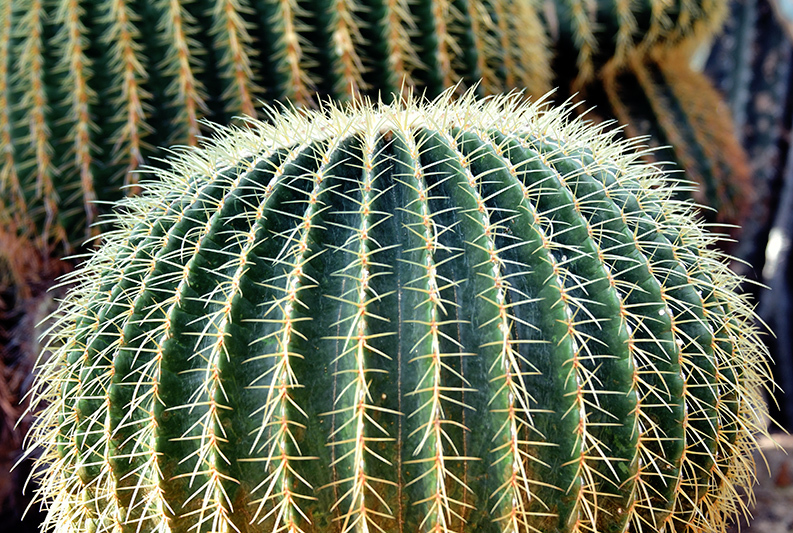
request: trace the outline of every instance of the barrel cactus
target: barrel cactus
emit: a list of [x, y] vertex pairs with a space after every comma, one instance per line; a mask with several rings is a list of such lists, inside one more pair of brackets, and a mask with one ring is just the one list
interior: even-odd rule
[[62, 303], [50, 340], [53, 355], [40, 366], [33, 403], [41, 408], [29, 446], [44, 448], [37, 474], [50, 528], [60, 531], [423, 532], [719, 532], [744, 505], [737, 492], [752, 487], [754, 434], [762, 429], [767, 370], [749, 304], [733, 290], [738, 282], [695, 219], [692, 205], [670, 198], [676, 183], [642, 162], [634, 146], [557, 110], [513, 96], [477, 100], [469, 93], [459, 100], [412, 101], [285, 112], [243, 127], [218, 127], [216, 138], [202, 148], [178, 153], [138, 197], [122, 201], [117, 229], [69, 280], [77, 284]]

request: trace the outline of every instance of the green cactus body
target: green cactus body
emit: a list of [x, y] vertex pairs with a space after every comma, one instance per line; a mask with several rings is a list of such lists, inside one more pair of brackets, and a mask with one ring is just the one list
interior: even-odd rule
[[610, 135], [512, 96], [476, 102], [470, 94], [453, 103], [448, 94], [433, 103], [294, 112], [244, 129], [220, 128], [213, 144], [178, 155], [141, 197], [124, 201], [118, 229], [72, 278], [80, 282], [64, 302], [52, 337], [53, 355], [41, 368], [34, 403], [43, 407], [30, 443], [45, 448], [38, 474], [50, 526], [60, 531], [431, 532], [721, 532], [743, 504], [736, 491], [751, 488], [753, 433], [763, 427], [762, 389], [768, 378], [750, 307], [733, 291], [737, 283], [684, 203], [670, 198], [670, 182]]

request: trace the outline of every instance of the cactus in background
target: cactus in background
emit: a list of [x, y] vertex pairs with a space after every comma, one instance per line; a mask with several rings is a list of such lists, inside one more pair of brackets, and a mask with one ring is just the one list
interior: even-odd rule
[[[629, 5], [566, 0], [547, 4], [542, 17], [539, 1], [477, 0], [342, 0], [305, 5], [291, 0], [145, 0], [136, 4], [123, 0], [0, 0], [0, 188], [1, 211], [0, 236], [40, 262], [69, 253], [97, 235], [100, 205], [120, 198], [122, 185], [134, 186], [139, 168], [159, 156], [153, 146], [197, 143], [203, 117], [223, 124], [240, 114], [255, 116], [257, 100], [315, 104], [317, 94], [345, 100], [361, 94], [390, 96], [412, 86], [432, 97], [453, 85], [471, 86], [478, 82], [482, 93], [493, 94], [515, 87], [539, 97], [557, 83], [566, 84], [573, 78], [578, 89], [605, 64], [623, 65], [630, 51], [712, 33], [719, 27], [726, 9], [725, 0], [688, 1], [673, 5], [663, 2]], [[9, 268], [11, 281], [24, 285], [26, 273], [17, 259], [0, 254]], [[553, 72], [551, 68], [551, 46], [557, 47]]]
[[[728, 13], [728, 3], [724, 0], [686, 0], [679, 2], [667, 2], [663, 0], [644, 0], [637, 2], [622, 0], [609, 1], [563, 0], [554, 0], [547, 3], [545, 13], [549, 28], [558, 50], [554, 64], [557, 83], [565, 88], [569, 82], [575, 91], [582, 89], [585, 84], [595, 80], [602, 67], [619, 68], [626, 66], [632, 53], [643, 53], [655, 47], [668, 48], [686, 41], [706, 39], [719, 31]], [[570, 61], [573, 56], [577, 58], [575, 62]]]
[[676, 182], [641, 161], [632, 144], [515, 96], [476, 101], [470, 93], [453, 103], [449, 93], [430, 104], [352, 105], [346, 110], [296, 111], [238, 127], [219, 128], [212, 144], [176, 155], [140, 197], [124, 200], [113, 233], [70, 279], [79, 283], [62, 304], [50, 343], [56, 352], [40, 369], [33, 404], [43, 408], [29, 444], [45, 448], [39, 470], [41, 493], [49, 509], [47, 525], [60, 531], [189, 531], [293, 532], [404, 531], [722, 532], [731, 516], [745, 507], [737, 491], [751, 489], [755, 431], [762, 431], [767, 370], [748, 303], [733, 291], [738, 283], [696, 220], [691, 204], [670, 198]]
[[[737, 2], [733, 5], [727, 33], [716, 41], [706, 69], [718, 89], [724, 94], [735, 121], [736, 135], [749, 157], [755, 199], [743, 223], [745, 235], [734, 254], [745, 263], [735, 265], [738, 272], [754, 280], [760, 280], [766, 261], [766, 245], [775, 213], [787, 213], [788, 207], [777, 207], [781, 198], [780, 189], [784, 180], [788, 131], [790, 126], [791, 96], [791, 59], [793, 55], [793, 45], [784, 31], [782, 21], [777, 20], [769, 3], [764, 0]], [[793, 387], [793, 373], [784, 380]], [[768, 284], [773, 274], [769, 273], [762, 283]], [[746, 287], [750, 291], [758, 294], [757, 287]], [[793, 404], [787, 408], [793, 415]]]
[[[733, 268], [755, 283], [745, 283], [745, 291], [756, 295], [761, 319], [779, 334], [767, 340], [772, 358], [774, 375], [782, 390], [793, 390], [793, 352], [790, 334], [793, 329], [793, 315], [790, 308], [792, 292], [790, 287], [791, 273], [790, 241], [793, 234], [793, 153], [790, 148], [790, 128], [793, 121], [793, 44], [786, 30], [786, 22], [767, 0], [735, 3], [727, 26], [731, 31], [716, 41], [708, 65], [708, 72], [727, 96], [736, 121], [737, 133], [750, 158], [753, 181], [757, 199], [744, 223], [743, 237], [734, 253], [739, 260]], [[789, 394], [780, 397], [773, 407], [773, 417], [789, 431], [793, 428], [793, 396]]]
[[[493, 93], [516, 87], [541, 95], [550, 89], [550, 48], [534, 2], [428, 0], [412, 4], [404, 0], [319, 2], [309, 7], [290, 0], [197, 0], [193, 1], [149, 0], [134, 5], [124, 0], [0, 0], [0, 196], [15, 223], [3, 224], [2, 235], [35, 242], [43, 258], [55, 251], [68, 253], [97, 234], [98, 200], [107, 202], [121, 197], [121, 186], [135, 183], [139, 166], [152, 162], [153, 146], [197, 143], [203, 117], [223, 123], [240, 114], [256, 116], [257, 100], [289, 100], [300, 105], [315, 101], [316, 93], [341, 99], [380, 92], [384, 98], [416, 85], [432, 96], [455, 84], [472, 85], [481, 81], [482, 92]], [[7, 258], [14, 278], [24, 277], [24, 272], [16, 272], [13, 258]]]
[[[699, 46], [720, 30], [729, 12], [728, 3], [721, 0], [673, 3], [657, 1], [588, 3], [577, 0], [556, 0], [550, 4], [549, 28], [559, 28], [550, 32], [558, 51], [554, 61], [555, 85], [561, 88], [558, 96], [586, 100], [585, 110], [595, 107], [594, 115], [603, 120], [617, 120], [630, 136], [649, 135], [651, 145], [659, 148], [645, 156], [670, 170], [683, 171], [695, 186], [677, 189], [682, 198], [691, 197], [705, 207], [705, 219], [720, 225], [722, 231], [735, 239], [755, 197], [746, 156], [735, 136], [732, 122], [721, 97], [706, 77], [690, 67], [692, 56]], [[720, 245], [732, 248], [726, 240]]]
[[[590, 103], [596, 103], [598, 114], [615, 116], [624, 127], [628, 136], [648, 135], [655, 151], [646, 155], [669, 171], [685, 171], [686, 177], [696, 185], [685, 194], [692, 196], [697, 202], [710, 208], [703, 213], [706, 219], [719, 224], [738, 225], [744, 220], [755, 196], [746, 155], [735, 136], [733, 124], [727, 106], [707, 78], [689, 66], [691, 54], [686, 46], [670, 50], [655, 49], [645, 54], [631, 54], [624, 69], [606, 67], [598, 84], [591, 85], [587, 92]], [[733, 232], [738, 228], [727, 228]]]

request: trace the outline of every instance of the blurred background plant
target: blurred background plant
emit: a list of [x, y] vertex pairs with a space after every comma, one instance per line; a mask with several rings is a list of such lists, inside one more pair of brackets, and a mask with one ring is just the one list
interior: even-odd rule
[[[135, 191], [140, 168], [159, 164], [163, 146], [195, 145], [204, 131], [202, 119], [224, 123], [243, 113], [263, 118], [258, 101], [313, 105], [323, 98], [347, 99], [380, 94], [386, 99], [411, 87], [431, 97], [459, 82], [461, 91], [479, 81], [482, 95], [517, 88], [536, 99], [556, 86], [555, 100], [575, 99], [593, 120], [616, 120], [628, 135], [650, 135], [651, 156], [662, 168], [684, 170], [695, 200], [708, 207], [703, 218], [729, 237], [722, 245], [737, 257], [733, 267], [753, 282], [769, 284], [773, 292], [747, 282], [746, 289], [760, 301], [760, 312], [778, 336], [768, 337], [780, 386], [793, 391], [793, 318], [788, 257], [793, 230], [793, 162], [789, 156], [791, 57], [791, 0], [741, 0], [629, 1], [621, 0], [339, 0], [309, 3], [301, 0], [0, 0], [0, 363], [0, 480], [12, 480], [2, 470], [17, 458], [26, 420], [12, 428], [22, 411], [32, 363], [39, 356], [38, 323], [54, 305], [53, 280], [80, 259], [62, 259], [89, 250], [95, 243], [110, 203]], [[778, 399], [777, 419], [784, 427], [793, 427], [793, 397]], [[19, 507], [18, 486], [0, 484], [0, 508]]]
[[759, 314], [773, 332], [767, 339], [774, 362], [775, 380], [786, 394], [779, 396], [771, 405], [773, 417], [788, 430], [793, 429], [793, 326], [791, 279], [793, 275], [790, 244], [793, 237], [793, 161], [790, 138], [793, 109], [792, 65], [793, 57], [793, 3], [788, 0], [754, 0], [733, 4], [723, 36], [714, 42], [705, 70], [723, 95], [735, 120], [735, 134], [749, 157], [753, 199], [746, 214], [742, 219], [743, 233], [733, 252], [737, 259], [732, 268], [754, 283], [747, 283], [745, 288], [759, 303]]

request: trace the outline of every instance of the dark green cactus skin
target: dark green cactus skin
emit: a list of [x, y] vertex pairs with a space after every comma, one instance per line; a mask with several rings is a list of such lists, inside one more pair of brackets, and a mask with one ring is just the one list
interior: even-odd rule
[[41, 369], [35, 397], [46, 403], [31, 442], [45, 447], [40, 473], [51, 526], [63, 531], [301, 531], [520, 532], [723, 531], [732, 514], [743, 506], [736, 490], [751, 486], [753, 431], [762, 426], [761, 388], [767, 375], [748, 305], [732, 291], [736, 283], [685, 204], [668, 198], [667, 181], [608, 135], [510, 98], [480, 103], [467, 96], [455, 104], [447, 97], [432, 104], [293, 114], [246, 130], [223, 130], [215, 144], [180, 157], [141, 198], [127, 200], [117, 230], [75, 276], [81, 282], [64, 303], [52, 342], [57, 352]]

